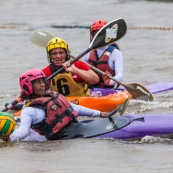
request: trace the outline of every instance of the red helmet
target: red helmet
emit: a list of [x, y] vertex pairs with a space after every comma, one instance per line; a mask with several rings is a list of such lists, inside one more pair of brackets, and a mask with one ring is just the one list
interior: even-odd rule
[[103, 26], [107, 24], [108, 22], [104, 20], [98, 20], [94, 21], [90, 28], [90, 33], [94, 33], [92, 32], [96, 31], [100, 30]]
[[94, 21], [90, 28], [90, 40], [91, 42], [94, 36], [94, 32], [100, 30], [103, 26], [107, 24], [108, 22], [104, 20], [98, 20]]
[[22, 74], [19, 79], [19, 83], [22, 91], [23, 92], [28, 95], [31, 95], [33, 92], [32, 82], [37, 79], [42, 78], [44, 78], [45, 80], [46, 77], [42, 71], [37, 69], [33, 69], [29, 70]]

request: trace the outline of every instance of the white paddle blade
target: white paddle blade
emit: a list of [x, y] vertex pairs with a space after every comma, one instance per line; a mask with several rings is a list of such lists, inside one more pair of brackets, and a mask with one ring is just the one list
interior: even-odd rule
[[54, 35], [46, 31], [36, 31], [32, 33], [29, 38], [29, 41], [35, 45], [43, 48], [46, 48], [47, 45], [50, 40], [55, 37]]

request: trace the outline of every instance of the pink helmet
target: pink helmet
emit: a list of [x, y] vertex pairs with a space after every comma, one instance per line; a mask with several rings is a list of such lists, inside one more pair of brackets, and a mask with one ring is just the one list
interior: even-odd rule
[[33, 92], [32, 81], [33, 81], [40, 78], [46, 78], [46, 77], [42, 71], [37, 69], [33, 69], [29, 70], [22, 74], [19, 79], [19, 83], [22, 90], [22, 92], [23, 92], [28, 95], [31, 95]]

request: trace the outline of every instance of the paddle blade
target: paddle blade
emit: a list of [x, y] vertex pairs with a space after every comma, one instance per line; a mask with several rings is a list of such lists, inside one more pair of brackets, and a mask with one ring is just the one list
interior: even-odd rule
[[140, 84], [136, 83], [133, 83], [129, 84], [123, 84], [123, 85], [126, 89], [131, 95], [133, 99], [135, 99], [147, 101], [152, 101], [154, 98], [152, 94], [147, 88]]
[[128, 105], [131, 98], [131, 96], [129, 96], [123, 103], [119, 105], [117, 109], [120, 115], [120, 116], [124, 115], [124, 113]]
[[118, 19], [114, 20], [110, 22], [100, 29], [94, 37], [89, 47], [89, 48], [94, 49], [96, 49], [100, 47], [105, 47], [103, 46], [109, 45], [117, 41], [122, 38], [125, 34], [127, 30], [127, 27], [125, 21], [122, 19]]
[[122, 116], [124, 113], [130, 100], [131, 96], [128, 97], [128, 98], [115, 109], [109, 113], [109, 118], [115, 115], [117, 115], [117, 111], [118, 113], [118, 115]]
[[36, 45], [37, 46], [44, 48], [46, 48], [47, 45], [50, 40], [55, 37], [54, 35], [46, 31], [37, 31], [33, 32], [30, 36], [28, 40], [32, 43]]

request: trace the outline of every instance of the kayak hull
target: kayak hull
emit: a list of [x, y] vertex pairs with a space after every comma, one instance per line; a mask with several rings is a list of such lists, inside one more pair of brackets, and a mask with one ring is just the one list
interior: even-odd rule
[[[136, 114], [132, 115], [126, 115], [123, 117], [127, 117], [133, 120], [133, 122], [127, 126], [117, 131], [116, 131], [99, 136], [97, 137], [100, 138], [106, 138], [125, 139], [132, 139], [141, 138], [147, 136], [153, 136], [172, 135], [173, 133], [173, 115], [171, 114]], [[140, 118], [143, 118], [143, 120], [140, 120]]]
[[105, 95], [107, 96], [97, 97], [67, 97], [68, 101], [75, 104], [87, 107], [88, 108], [94, 109], [97, 110], [104, 112], [110, 111], [116, 108], [127, 99], [130, 95], [129, 93], [125, 92], [118, 92], [114, 94]]

